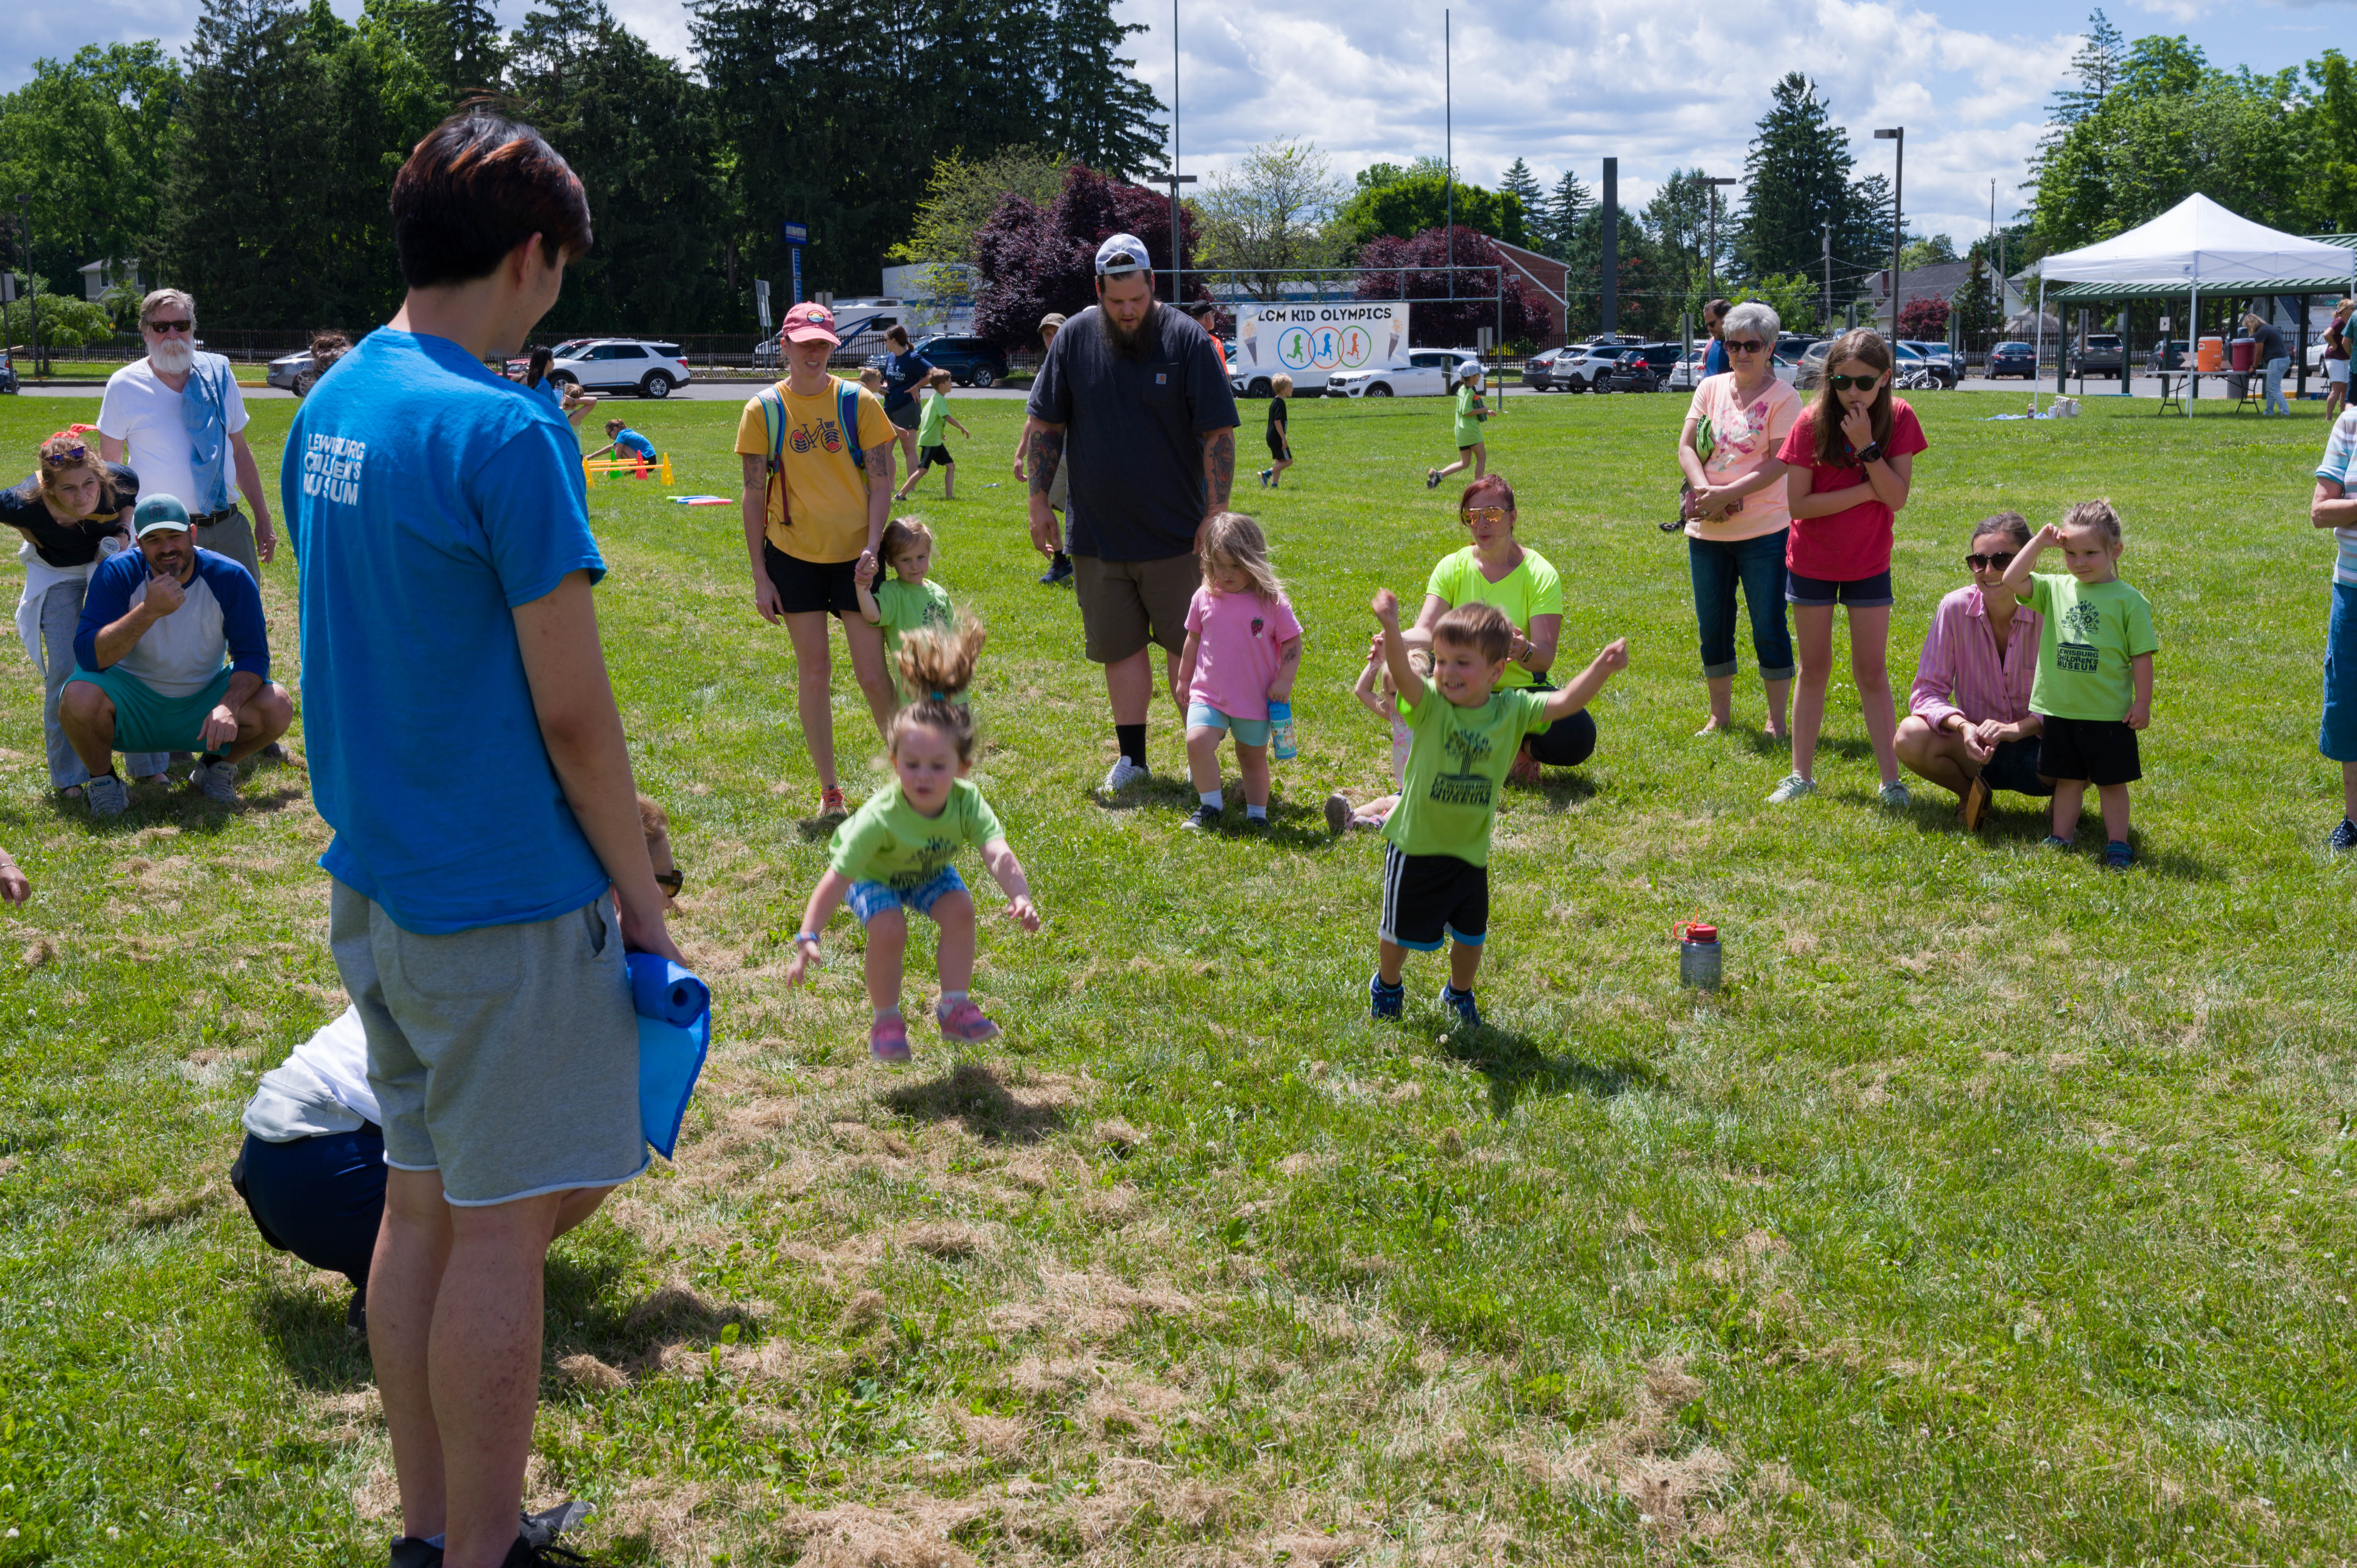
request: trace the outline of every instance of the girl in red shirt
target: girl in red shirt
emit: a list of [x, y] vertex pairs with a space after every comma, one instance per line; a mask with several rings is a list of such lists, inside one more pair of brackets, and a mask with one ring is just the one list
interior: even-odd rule
[[1909, 501], [1912, 456], [1928, 446], [1914, 411], [1892, 394], [1893, 359], [1889, 348], [1877, 330], [1859, 328], [1838, 336], [1827, 352], [1822, 387], [1811, 407], [1795, 423], [1776, 456], [1788, 467], [1787, 598], [1793, 607], [1798, 643], [1790, 774], [1771, 792], [1770, 802], [1792, 801], [1814, 791], [1813, 759], [1831, 671], [1834, 613], [1837, 605], [1848, 609], [1853, 677], [1881, 778], [1880, 802], [1896, 811], [1909, 804], [1895, 750], [1896, 711], [1887, 665], [1887, 644], [1893, 596], [1889, 571], [1895, 512]]

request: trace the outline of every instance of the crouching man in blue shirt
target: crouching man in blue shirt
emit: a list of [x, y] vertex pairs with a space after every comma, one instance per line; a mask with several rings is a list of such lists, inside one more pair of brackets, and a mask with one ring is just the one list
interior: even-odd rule
[[133, 518], [137, 550], [109, 558], [91, 577], [74, 644], [77, 668], [60, 694], [60, 725], [91, 778], [85, 795], [93, 816], [117, 817], [128, 807], [127, 789], [113, 769], [114, 752], [200, 752], [189, 782], [216, 804], [235, 803], [238, 762], [283, 736], [292, 721], [292, 703], [285, 690], [269, 681], [269, 652], [261, 601], [253, 578], [237, 561], [195, 545], [188, 512], [178, 498], [161, 494], [142, 498]]

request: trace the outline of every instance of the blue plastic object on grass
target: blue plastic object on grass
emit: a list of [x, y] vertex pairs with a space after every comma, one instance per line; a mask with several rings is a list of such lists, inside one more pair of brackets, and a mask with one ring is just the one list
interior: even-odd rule
[[667, 1159], [672, 1158], [689, 1099], [708, 1051], [710, 1036], [710, 997], [707, 986], [688, 970], [657, 954], [631, 953], [626, 959], [634, 1009], [638, 1015], [640, 1050], [639, 1088], [642, 1131], [647, 1142]]

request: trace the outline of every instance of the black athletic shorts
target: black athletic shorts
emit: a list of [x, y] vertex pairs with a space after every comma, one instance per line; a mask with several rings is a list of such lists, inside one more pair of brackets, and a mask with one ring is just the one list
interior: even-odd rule
[[1489, 908], [1487, 869], [1448, 854], [1409, 855], [1387, 843], [1383, 865], [1380, 940], [1411, 950], [1436, 951], [1448, 938], [1466, 946], [1480, 946], [1485, 939]]
[[2100, 786], [2126, 784], [2141, 779], [2138, 735], [2123, 721], [2089, 721], [2044, 716], [2038, 772], [2058, 781], [2087, 781]]
[[1273, 459], [1282, 462], [1290, 460], [1289, 446], [1283, 435], [1272, 430], [1267, 435], [1266, 446]]
[[2036, 796], [2050, 796], [2055, 791], [2051, 782], [2040, 779], [2040, 741], [2037, 736], [2024, 739], [1999, 742], [1978, 777], [1993, 790], [2007, 790]]
[[847, 618], [858, 615], [856, 577], [856, 561], [823, 564], [809, 562], [785, 553], [765, 541], [763, 564], [779, 595], [783, 614], [823, 612]]
[[919, 450], [918, 464], [920, 470], [935, 466], [953, 467], [954, 460], [945, 445], [921, 446]]

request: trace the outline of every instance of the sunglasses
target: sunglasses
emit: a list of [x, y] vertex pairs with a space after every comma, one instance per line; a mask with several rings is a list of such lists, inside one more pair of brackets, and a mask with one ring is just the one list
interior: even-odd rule
[[1763, 341], [1723, 339], [1724, 348], [1730, 353], [1753, 353], [1762, 351], [1767, 346]]
[[1852, 376], [1830, 375], [1825, 378], [1827, 386], [1835, 392], [1839, 392], [1854, 389], [1869, 392], [1880, 383], [1881, 376], [1875, 375]]
[[41, 461], [46, 465], [58, 467], [82, 466], [89, 461], [89, 449], [86, 444], [75, 439], [71, 445], [48, 449], [51, 443], [71, 438], [72, 432], [59, 432], [54, 434], [43, 443], [44, 449], [40, 454]]
[[653, 877], [659, 887], [671, 897], [676, 897], [681, 894], [684, 884], [684, 875], [683, 871], [675, 867], [672, 871], [656, 873]]
[[2007, 552], [1991, 554], [1969, 553], [1964, 557], [1964, 564], [1972, 570], [1978, 571], [1985, 569], [2003, 571], [2016, 557], [2016, 553]]
[[192, 332], [193, 321], [189, 317], [166, 320], [151, 320], [145, 323], [146, 329], [158, 335], [173, 333], [187, 334]]
[[1498, 506], [1487, 506], [1469, 509], [1464, 512], [1462, 521], [1469, 525], [1477, 521], [1493, 526], [1504, 522], [1509, 516], [1507, 509]]

